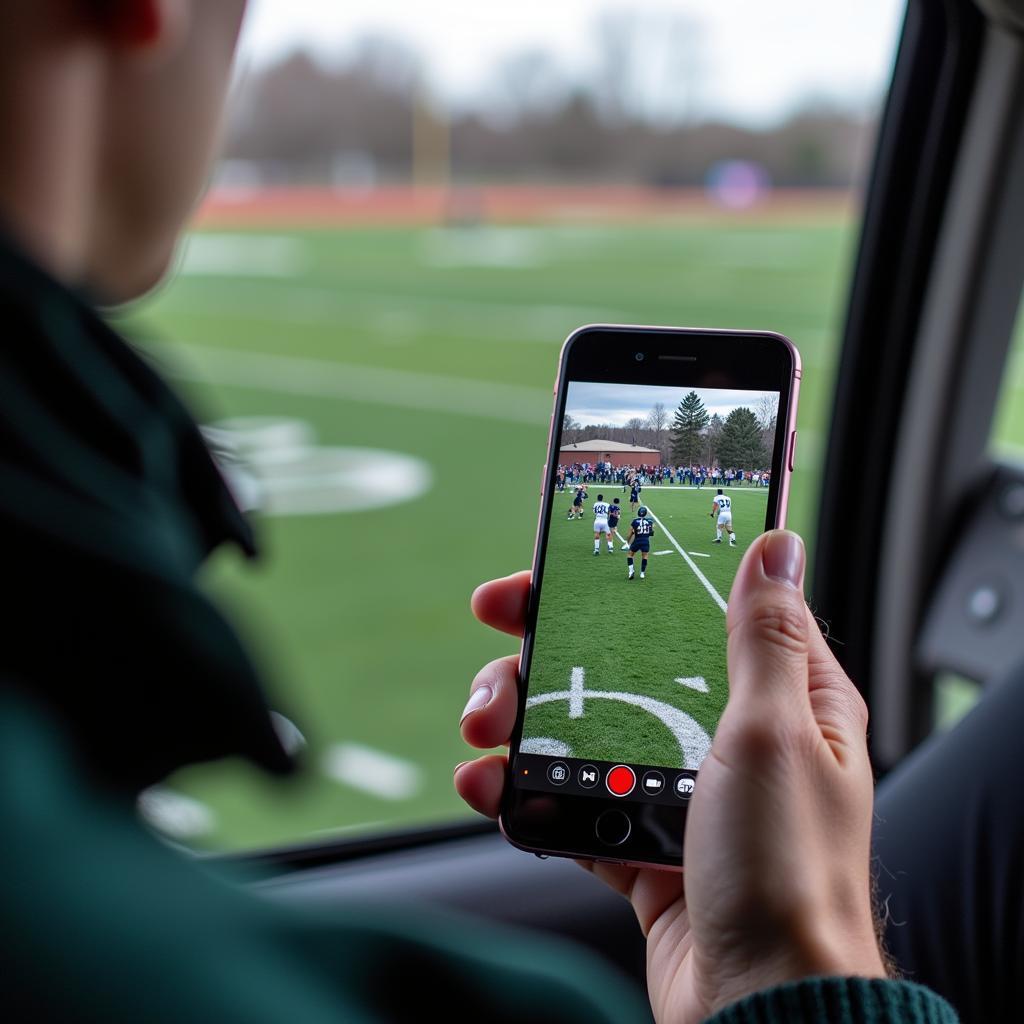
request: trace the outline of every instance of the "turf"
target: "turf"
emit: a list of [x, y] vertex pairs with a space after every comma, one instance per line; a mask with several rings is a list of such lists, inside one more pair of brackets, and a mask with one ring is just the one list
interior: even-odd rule
[[[666, 535], [666, 530], [687, 551], [714, 589], [726, 599], [743, 551], [763, 528], [768, 491], [750, 487], [730, 487], [738, 545], [714, 544], [714, 521], [708, 515], [714, 489], [648, 487], [641, 495], [657, 519], [646, 578], [627, 581], [627, 554], [617, 542], [611, 555], [603, 541], [600, 556], [592, 555], [592, 517], [569, 521], [562, 507], [570, 499], [557, 496], [549, 536], [535, 651], [528, 694], [568, 690], [573, 667], [584, 668], [586, 690], [621, 691], [651, 697], [688, 713], [712, 736], [727, 699], [724, 613]], [[573, 757], [683, 767], [683, 750], [667, 727], [645, 710], [609, 700], [585, 700], [583, 717], [570, 720], [565, 702], [553, 701], [528, 708], [523, 736], [552, 738], [570, 746]], [[709, 689], [705, 694], [676, 682], [677, 677], [702, 676]], [[628, 505], [620, 533], [628, 536]], [[588, 503], [598, 493], [592, 487]]]
[[[312, 424], [322, 444], [367, 446], [416, 455], [432, 467], [433, 488], [420, 500], [375, 512], [268, 518], [258, 523], [265, 558], [252, 567], [228, 552], [217, 557], [204, 578], [263, 658], [275, 703], [300, 725], [309, 742], [302, 781], [285, 785], [235, 763], [192, 768], [171, 784], [212, 809], [213, 827], [192, 840], [202, 847], [234, 848], [294, 841], [343, 829], [380, 829], [468, 816], [451, 788], [451, 766], [469, 756], [456, 727], [473, 675], [485, 661], [517, 649], [514, 639], [485, 630], [469, 616], [468, 599], [476, 583], [530, 564], [552, 381], [561, 339], [582, 322], [603, 320], [773, 329], [793, 337], [804, 360], [798, 463], [790, 505], [792, 525], [810, 533], [834, 356], [856, 226], [839, 219], [760, 222], [755, 215], [745, 220], [648, 225], [561, 225], [518, 228], [519, 262], [486, 266], [458, 255], [466, 236], [427, 228], [331, 229], [274, 233], [297, 254], [294, 265], [271, 277], [234, 269], [180, 276], [126, 318], [127, 332], [155, 353], [185, 342], [190, 354], [229, 350], [244, 368], [248, 353], [272, 353], [337, 365], [422, 375], [422, 408], [395, 399], [386, 385], [342, 398], [272, 377], [258, 386], [222, 373], [214, 384], [180, 382], [203, 420], [242, 414], [298, 417]], [[620, 558], [593, 558], [582, 540], [574, 598], [594, 619], [586, 634], [616, 653], [625, 641], [634, 655], [607, 655], [615, 677], [638, 670], [645, 684], [666, 687], [688, 670], [687, 614], [674, 606], [691, 582], [679, 556], [654, 558], [647, 590], [628, 596]], [[330, 743], [359, 742], [417, 765], [422, 782], [411, 795], [390, 800], [328, 778], [321, 763]], [[431, 382], [440, 377], [468, 402], [458, 409]], [[263, 230], [227, 239], [244, 251], [268, 235]], [[676, 499], [651, 495], [652, 508], [675, 516]], [[631, 618], [633, 601], [647, 601], [642, 629]], [[1004, 440], [1022, 440], [1024, 425], [1018, 416]], [[708, 572], [725, 595], [714, 556]], [[753, 535], [743, 518], [741, 537], [746, 544]], [[585, 534], [586, 523], [563, 524]], [[703, 667], [721, 679], [721, 665]]]

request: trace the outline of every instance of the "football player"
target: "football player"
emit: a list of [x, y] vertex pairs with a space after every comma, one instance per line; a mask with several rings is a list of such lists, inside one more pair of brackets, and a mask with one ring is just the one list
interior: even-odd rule
[[637, 516], [637, 506], [639, 502], [640, 494], [642, 489], [638, 475], [633, 478], [631, 484], [630, 497], [631, 515]]
[[723, 528], [729, 533], [729, 546], [736, 546], [736, 537], [732, 525], [731, 498], [723, 494], [722, 488], [718, 488], [717, 493], [713, 500], [712, 511], [708, 514], [712, 517], [717, 516], [716, 536], [713, 542], [718, 544], [722, 543], [722, 534]]
[[627, 580], [632, 580], [634, 576], [634, 556], [638, 550], [642, 553], [640, 579], [644, 580], [648, 563], [648, 555], [650, 548], [650, 540], [654, 533], [654, 525], [652, 520], [647, 517], [648, 511], [646, 507], [642, 505], [637, 509], [637, 516], [632, 521], [628, 537], [629, 547], [629, 554], [627, 558], [628, 571]]
[[[613, 537], [617, 537], [621, 543], [623, 540], [617, 529], [622, 511], [620, 500], [617, 496], [613, 501], [608, 510], [609, 540]], [[622, 550], [628, 550], [628, 545], [623, 541]]]
[[608, 552], [612, 553], [614, 549], [609, 521], [610, 505], [603, 498], [603, 494], [599, 493], [593, 506], [594, 520], [594, 556], [598, 555], [600, 548], [600, 538], [603, 533], [607, 542]]
[[568, 515], [569, 520], [582, 518], [583, 503], [587, 495], [586, 487], [582, 484], [576, 488], [572, 505], [569, 510]]

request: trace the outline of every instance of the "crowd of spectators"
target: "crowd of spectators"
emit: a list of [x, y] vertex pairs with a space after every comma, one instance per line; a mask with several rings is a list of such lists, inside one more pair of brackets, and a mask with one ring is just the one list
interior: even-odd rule
[[643, 486], [676, 485], [698, 487], [709, 485], [715, 487], [750, 486], [769, 487], [771, 477], [770, 470], [757, 468], [753, 469], [721, 468], [717, 466], [695, 465], [686, 466], [638, 465], [614, 466], [608, 462], [559, 464], [556, 480], [558, 491], [581, 484], [620, 485], [624, 491], [636, 480]]

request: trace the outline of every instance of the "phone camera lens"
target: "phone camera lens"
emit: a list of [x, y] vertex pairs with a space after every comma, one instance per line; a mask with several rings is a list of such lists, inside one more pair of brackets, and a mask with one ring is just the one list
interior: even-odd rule
[[642, 352], [635, 352], [635, 360], [638, 362], [642, 362], [645, 358], [645, 354]]

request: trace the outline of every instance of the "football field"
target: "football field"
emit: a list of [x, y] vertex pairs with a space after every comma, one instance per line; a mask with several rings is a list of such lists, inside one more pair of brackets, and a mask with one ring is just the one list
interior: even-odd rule
[[[724, 489], [731, 498], [737, 545], [715, 544], [715, 522], [708, 514], [716, 488], [650, 486], [641, 495], [656, 526], [645, 580], [639, 579], [640, 555], [635, 556], [637, 576], [627, 581], [627, 556], [617, 540], [611, 554], [602, 539], [600, 555], [593, 556], [593, 515], [568, 521], [565, 508], [571, 500], [570, 491], [555, 497], [529, 690], [530, 700], [545, 693], [582, 690], [582, 701], [571, 715], [568, 700], [537, 701], [527, 708], [523, 740], [557, 742], [564, 756], [695, 769], [706, 752], [704, 736], [688, 727], [687, 718], [696, 722], [707, 737], [713, 734], [727, 698], [724, 607], [743, 551], [763, 528], [768, 489], [742, 486]], [[607, 500], [618, 495], [618, 488], [590, 486], [587, 509], [600, 489]], [[628, 503], [619, 532], [628, 537]], [[664, 705], [688, 717], [674, 716]]]
[[[803, 356], [804, 372], [790, 522], [803, 530], [812, 519], [821, 438], [827, 426], [832, 366], [856, 227], [842, 214], [793, 211], [792, 216], [695, 217], [680, 223], [576, 223], [465, 227], [210, 228], [195, 236], [175, 280], [128, 314], [120, 325], [188, 397], [202, 422], [257, 416], [268, 448], [259, 472], [273, 473], [279, 505], [256, 517], [263, 558], [250, 565], [228, 550], [218, 555], [203, 576], [263, 663], [273, 703], [305, 736], [305, 770], [298, 781], [282, 784], [236, 761], [190, 769], [171, 780], [163, 795], [175, 838], [208, 849], [266, 845], [355, 830], [402, 827], [468, 815], [452, 792], [451, 767], [470, 756], [456, 728], [473, 676], [484, 662], [517, 649], [516, 641], [474, 622], [468, 600], [477, 583], [530, 565], [555, 365], [563, 338], [581, 323], [603, 321], [772, 329], [792, 336]], [[679, 553], [652, 557], [648, 580], [626, 584], [624, 555], [593, 557], [590, 524], [556, 518], [556, 543], [568, 545], [564, 594], [574, 636], [585, 640], [582, 663], [566, 656], [542, 685], [565, 688], [577, 663], [586, 667], [586, 685], [637, 685], [710, 722], [724, 696], [724, 668], [701, 640], [725, 618]], [[724, 599], [737, 551], [711, 547], [710, 496], [648, 488], [643, 497], [685, 550]], [[755, 535], [754, 492], [734, 489], [741, 550]], [[669, 737], [651, 716], [629, 710], [636, 729], [651, 729], [671, 753]], [[708, 680], [707, 696], [674, 681], [691, 676]], [[553, 704], [544, 714], [565, 726], [566, 707]], [[653, 550], [673, 549], [659, 529]], [[572, 728], [599, 723], [588, 711]]]

